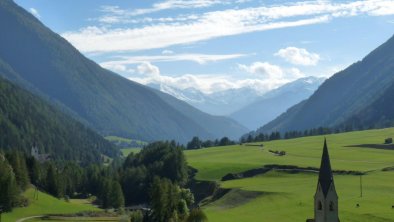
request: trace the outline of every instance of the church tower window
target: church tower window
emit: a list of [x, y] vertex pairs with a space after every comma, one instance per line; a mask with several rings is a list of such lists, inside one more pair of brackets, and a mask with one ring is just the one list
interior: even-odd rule
[[323, 206], [322, 208], [322, 202], [320, 201], [318, 201], [318, 210], [322, 210]]
[[329, 209], [330, 211], [334, 211], [335, 207], [334, 209], [334, 202], [332, 201], [330, 201]]

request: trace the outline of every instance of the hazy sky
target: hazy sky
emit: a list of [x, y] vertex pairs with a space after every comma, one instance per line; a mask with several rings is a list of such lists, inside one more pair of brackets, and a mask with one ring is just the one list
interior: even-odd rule
[[144, 0], [16, 0], [17, 3], [32, 13], [46, 25], [69, 41], [84, 54], [101, 65], [126, 77], [144, 83], [151, 82], [167, 84], [181, 88], [193, 87], [208, 92], [247, 86], [265, 91], [304, 76], [329, 76], [362, 58], [369, 52], [384, 42], [394, 34], [394, 0], [344, 1], [282, 1], [278, 0], [266, 1], [238, 0], [164, 0], [160, 1]]

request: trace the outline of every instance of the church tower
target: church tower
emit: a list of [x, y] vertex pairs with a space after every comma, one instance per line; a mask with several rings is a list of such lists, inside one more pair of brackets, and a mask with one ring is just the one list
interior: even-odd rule
[[338, 196], [336, 192], [333, 177], [327, 145], [326, 140], [324, 142], [323, 152], [321, 162], [317, 187], [316, 193], [314, 197], [314, 212], [315, 222], [339, 222], [338, 211]]

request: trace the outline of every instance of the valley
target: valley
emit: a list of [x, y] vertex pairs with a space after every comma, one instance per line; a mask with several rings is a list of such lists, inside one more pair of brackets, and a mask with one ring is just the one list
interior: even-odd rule
[[122, 1], [0, 0], [0, 222], [47, 221], [176, 222], [299, 222], [394, 222], [394, 38], [393, 34], [394, 2], [390, 0], [326, 1], [186, 0]]
[[[257, 218], [265, 218], [264, 221], [302, 221], [313, 216], [313, 195], [316, 189], [317, 175], [324, 138], [327, 139], [334, 175], [334, 179], [339, 197], [340, 215], [341, 219], [348, 221], [373, 221], [391, 221], [393, 212], [392, 208], [394, 197], [386, 194], [394, 192], [394, 150], [356, 147], [363, 144], [383, 144], [385, 139], [394, 136], [394, 128], [371, 130], [300, 138], [221, 147], [214, 147], [185, 151], [188, 164], [198, 170], [196, 180], [217, 182], [222, 190], [226, 190], [225, 194], [212, 202], [208, 199], [202, 202], [202, 206], [210, 221], [237, 221], [241, 220], [258, 221]], [[100, 211], [84, 201], [72, 201], [68, 204], [63, 200], [57, 200], [40, 192], [38, 202], [32, 200], [29, 208], [17, 208], [11, 213], [2, 215], [6, 221], [35, 215], [58, 214], [67, 214], [83, 211]], [[222, 177], [230, 173], [238, 173], [250, 170], [274, 165], [276, 169], [249, 177], [222, 181]], [[279, 150], [287, 152], [285, 156], [276, 156], [268, 150]], [[311, 168], [311, 170], [282, 170], [287, 167], [296, 168]], [[45, 207], [49, 202], [57, 204], [55, 208]], [[360, 194], [360, 174], [362, 178], [362, 198]], [[30, 188], [25, 195], [32, 196], [34, 191]]]

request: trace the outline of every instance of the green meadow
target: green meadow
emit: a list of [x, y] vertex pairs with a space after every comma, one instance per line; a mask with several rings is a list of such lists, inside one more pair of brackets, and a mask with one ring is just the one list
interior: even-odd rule
[[[198, 170], [197, 179], [202, 180], [218, 181], [222, 187], [232, 190], [218, 200], [204, 206], [209, 219], [214, 222], [257, 221], [271, 222], [275, 221], [288, 222], [303, 221], [313, 217], [313, 197], [317, 183], [317, 174], [312, 172], [298, 173], [289, 173], [281, 171], [271, 171], [265, 174], [249, 178], [220, 182], [221, 177], [229, 173], [235, 173], [264, 166], [268, 164], [289, 165], [295, 165], [301, 167], [319, 167], [323, 144], [325, 136], [316, 136], [295, 139], [256, 143], [252, 145], [263, 145], [263, 147], [258, 146], [242, 145], [186, 151], [188, 163]], [[381, 171], [385, 168], [394, 166], [394, 150], [385, 149], [365, 148], [365, 144], [377, 145], [381, 148], [385, 138], [394, 137], [394, 128], [372, 130], [326, 135], [333, 170], [361, 171], [367, 174], [362, 176], [363, 194], [360, 198], [360, 176], [350, 175], [334, 175], [334, 179], [339, 198], [339, 212], [341, 221], [373, 222], [394, 221], [394, 175], [394, 171]], [[285, 156], [275, 156], [267, 150], [287, 151]]]
[[100, 209], [94, 206], [86, 200], [71, 200], [68, 202], [53, 197], [44, 193], [39, 192], [38, 196], [38, 200], [33, 199], [35, 190], [33, 188], [29, 188], [24, 194], [25, 197], [28, 198], [30, 203], [28, 207], [20, 208], [15, 208], [11, 213], [7, 213], [2, 215], [2, 222], [14, 222], [19, 219], [34, 216], [52, 214], [71, 214], [84, 211], [100, 211]]
[[111, 142], [116, 142], [131, 143], [133, 142], [139, 145], [139, 146], [143, 146], [148, 144], [149, 143], [140, 140], [130, 139], [117, 136], [106, 136], [105, 139]]
[[[143, 141], [130, 139], [116, 136], [106, 136], [105, 139], [111, 142], [116, 144], [119, 143], [123, 143], [125, 146], [126, 144], [129, 146], [123, 147], [120, 149], [123, 156], [123, 157], [127, 157], [130, 153], [138, 153], [142, 148], [140, 147], [142, 147], [148, 144], [148, 143]], [[134, 146], [136, 144], [139, 146]]]
[[125, 149], [121, 149], [121, 150], [123, 157], [127, 157], [130, 153], [134, 153], [135, 154], [141, 151], [142, 148], [123, 148]]

